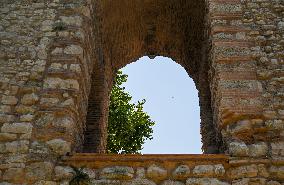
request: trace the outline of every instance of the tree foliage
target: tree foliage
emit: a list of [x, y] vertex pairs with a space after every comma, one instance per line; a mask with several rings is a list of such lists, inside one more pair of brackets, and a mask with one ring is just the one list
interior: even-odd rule
[[152, 135], [153, 131], [152, 126], [156, 123], [151, 120], [149, 115], [143, 111], [143, 107], [145, 103], [145, 99], [136, 103], [131, 103], [132, 97], [128, 92], [125, 92], [125, 88], [121, 85], [127, 81], [128, 76], [124, 74], [119, 70], [114, 82], [113, 88], [111, 92], [110, 100], [108, 124], [108, 136], [107, 149], [108, 153], [139, 153], [140, 150], [142, 150], [142, 146], [147, 139], [152, 139]]

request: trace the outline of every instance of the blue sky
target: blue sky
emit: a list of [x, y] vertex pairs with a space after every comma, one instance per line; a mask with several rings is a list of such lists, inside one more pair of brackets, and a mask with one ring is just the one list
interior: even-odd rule
[[200, 110], [198, 100], [198, 94], [193, 80], [188, 75], [184, 68], [169, 58], [163, 57], [157, 57], [153, 60], [146, 57], [142, 57], [137, 61], [128, 65], [121, 70], [128, 75], [128, 80], [124, 85], [126, 89], [132, 96], [135, 103], [139, 100], [146, 99], [146, 103], [144, 109], [156, 123], [154, 127], [153, 140], [148, 140], [144, 145], [143, 154], [166, 154], [177, 154], [181, 153], [186, 154], [198, 154], [202, 153], [201, 148], [200, 123]]

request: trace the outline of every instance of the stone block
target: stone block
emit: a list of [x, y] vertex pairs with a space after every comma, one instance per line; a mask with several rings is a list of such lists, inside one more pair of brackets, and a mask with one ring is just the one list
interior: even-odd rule
[[230, 127], [230, 132], [233, 134], [238, 134], [244, 132], [248, 132], [250, 129], [251, 131], [252, 125], [250, 120], [243, 120], [239, 121], [233, 125], [228, 127]]
[[275, 181], [268, 181], [266, 185], [281, 185], [279, 182]]
[[178, 181], [167, 180], [165, 181], [160, 185], [186, 185], [182, 182]]
[[34, 182], [42, 180], [47, 180], [51, 178], [53, 170], [54, 167], [52, 163], [48, 162], [36, 162], [31, 164], [26, 167], [26, 178], [28, 181], [29, 182]]
[[235, 156], [248, 156], [249, 154], [249, 149], [245, 143], [243, 142], [231, 142], [229, 145], [229, 151], [230, 155]]
[[3, 175], [3, 180], [4, 180], [14, 183], [22, 184], [24, 182], [24, 178], [23, 178], [25, 173], [23, 168], [10, 168], [6, 170]]
[[266, 143], [262, 142], [258, 143], [250, 145], [249, 146], [249, 155], [253, 157], [262, 157], [267, 155], [268, 153], [268, 147]]
[[79, 84], [77, 80], [73, 79], [69, 79], [53, 78], [48, 78], [44, 80], [44, 85], [42, 86], [46, 89], [50, 89], [48, 88], [55, 89], [72, 89], [79, 90], [80, 85]]
[[16, 105], [18, 103], [18, 99], [14, 96], [2, 96], [1, 103], [5, 105]]
[[17, 139], [17, 135], [16, 134], [6, 133], [0, 133], [0, 142], [12, 141]]
[[16, 106], [15, 111], [20, 114], [24, 114], [22, 115], [27, 114], [32, 114], [36, 111], [34, 106], [26, 106], [21, 104], [21, 105]]
[[38, 95], [37, 95], [34, 93], [30, 94], [26, 94], [22, 97], [21, 102], [22, 104], [27, 105], [34, 105], [39, 99]]
[[68, 46], [64, 49], [64, 53], [67, 54], [73, 54], [78, 55], [83, 54], [83, 50], [81, 46], [77, 45], [71, 45], [69, 46]]
[[55, 172], [55, 177], [57, 180], [70, 179], [74, 176], [74, 171], [71, 167], [65, 166], [56, 166], [54, 170]]
[[223, 182], [215, 178], [189, 178], [188, 180], [187, 178], [186, 185], [229, 185], [229, 183], [225, 182]]
[[128, 182], [125, 183], [125, 185], [156, 185], [156, 183], [150, 180], [146, 179], [135, 179], [133, 180], [132, 180]]
[[146, 173], [147, 177], [148, 177], [154, 180], [162, 180], [166, 179], [166, 178], [168, 174], [167, 170], [154, 164], [155, 165], [152, 165], [148, 168]]
[[262, 177], [266, 177], [265, 178], [269, 177], [269, 172], [268, 174], [267, 167], [263, 164], [259, 164], [258, 167], [258, 175]]
[[54, 139], [49, 141], [48, 140], [47, 144], [52, 150], [53, 151], [57, 154], [60, 155], [65, 155], [66, 153], [71, 151], [71, 144], [68, 142], [61, 139]]
[[134, 174], [134, 172], [133, 168], [124, 166], [115, 166], [113, 167], [108, 167], [103, 169], [100, 174], [100, 178], [107, 179], [125, 180], [128, 180], [133, 178]]
[[31, 123], [27, 123], [23, 122], [24, 123], [11, 123], [13, 124], [6, 123], [2, 126], [1, 131], [2, 132], [7, 133], [24, 134], [29, 133], [31, 132], [33, 127]]
[[33, 184], [36, 185], [58, 185], [56, 182], [52, 181], [46, 181], [43, 180], [39, 181]]
[[61, 16], [59, 17], [64, 24], [72, 26], [81, 26], [82, 24], [82, 17], [78, 16]]
[[33, 121], [34, 117], [34, 115], [30, 114], [25, 114], [27, 115], [23, 115], [20, 117], [20, 121], [23, 122], [29, 122]]
[[284, 166], [271, 166], [269, 169], [269, 173], [270, 173], [272, 177], [282, 180], [284, 180]]
[[237, 179], [249, 177], [256, 177], [258, 174], [258, 169], [256, 165], [254, 164], [252, 165], [242, 166], [234, 168], [231, 168], [230, 175], [231, 178], [233, 179]]
[[6, 152], [13, 153], [24, 153], [28, 152], [29, 146], [29, 141], [23, 140], [22, 141], [18, 141], [8, 142], [4, 145], [6, 145]]
[[215, 175], [220, 176], [226, 175], [225, 174], [225, 169], [223, 165], [219, 164], [218, 165], [214, 165], [214, 171]]
[[279, 155], [284, 156], [284, 142], [278, 141], [280, 142], [277, 142], [271, 143], [271, 150], [272, 148], [271, 153], [273, 155]]
[[209, 177], [214, 175], [214, 167], [211, 165], [197, 165], [199, 166], [195, 166], [193, 170], [193, 174], [197, 176], [205, 176]]
[[178, 166], [173, 172], [172, 175], [174, 179], [178, 179], [180, 180], [188, 178], [190, 174], [190, 168], [186, 165], [182, 165]]

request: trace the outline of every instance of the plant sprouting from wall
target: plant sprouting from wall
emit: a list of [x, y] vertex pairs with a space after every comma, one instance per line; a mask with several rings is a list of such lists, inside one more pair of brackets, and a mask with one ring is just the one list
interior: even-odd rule
[[90, 185], [90, 179], [88, 174], [83, 171], [83, 167], [79, 168], [72, 166], [71, 166], [74, 172], [73, 171], [74, 175], [72, 179], [69, 184], [72, 185]]

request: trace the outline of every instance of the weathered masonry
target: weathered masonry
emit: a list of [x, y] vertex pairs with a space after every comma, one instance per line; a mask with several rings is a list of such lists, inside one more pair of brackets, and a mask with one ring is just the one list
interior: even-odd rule
[[[69, 166], [83, 167], [94, 185], [250, 185], [284, 185], [284, 11], [284, 0], [279, 0], [0, 0], [0, 185], [32, 184], [37, 185], [66, 185], [74, 176], [74, 170]], [[204, 155], [105, 155], [109, 95], [114, 77], [117, 70], [143, 56], [157, 56], [159, 55], [170, 57], [182, 66], [194, 80], [199, 93], [201, 112], [201, 130]]]

